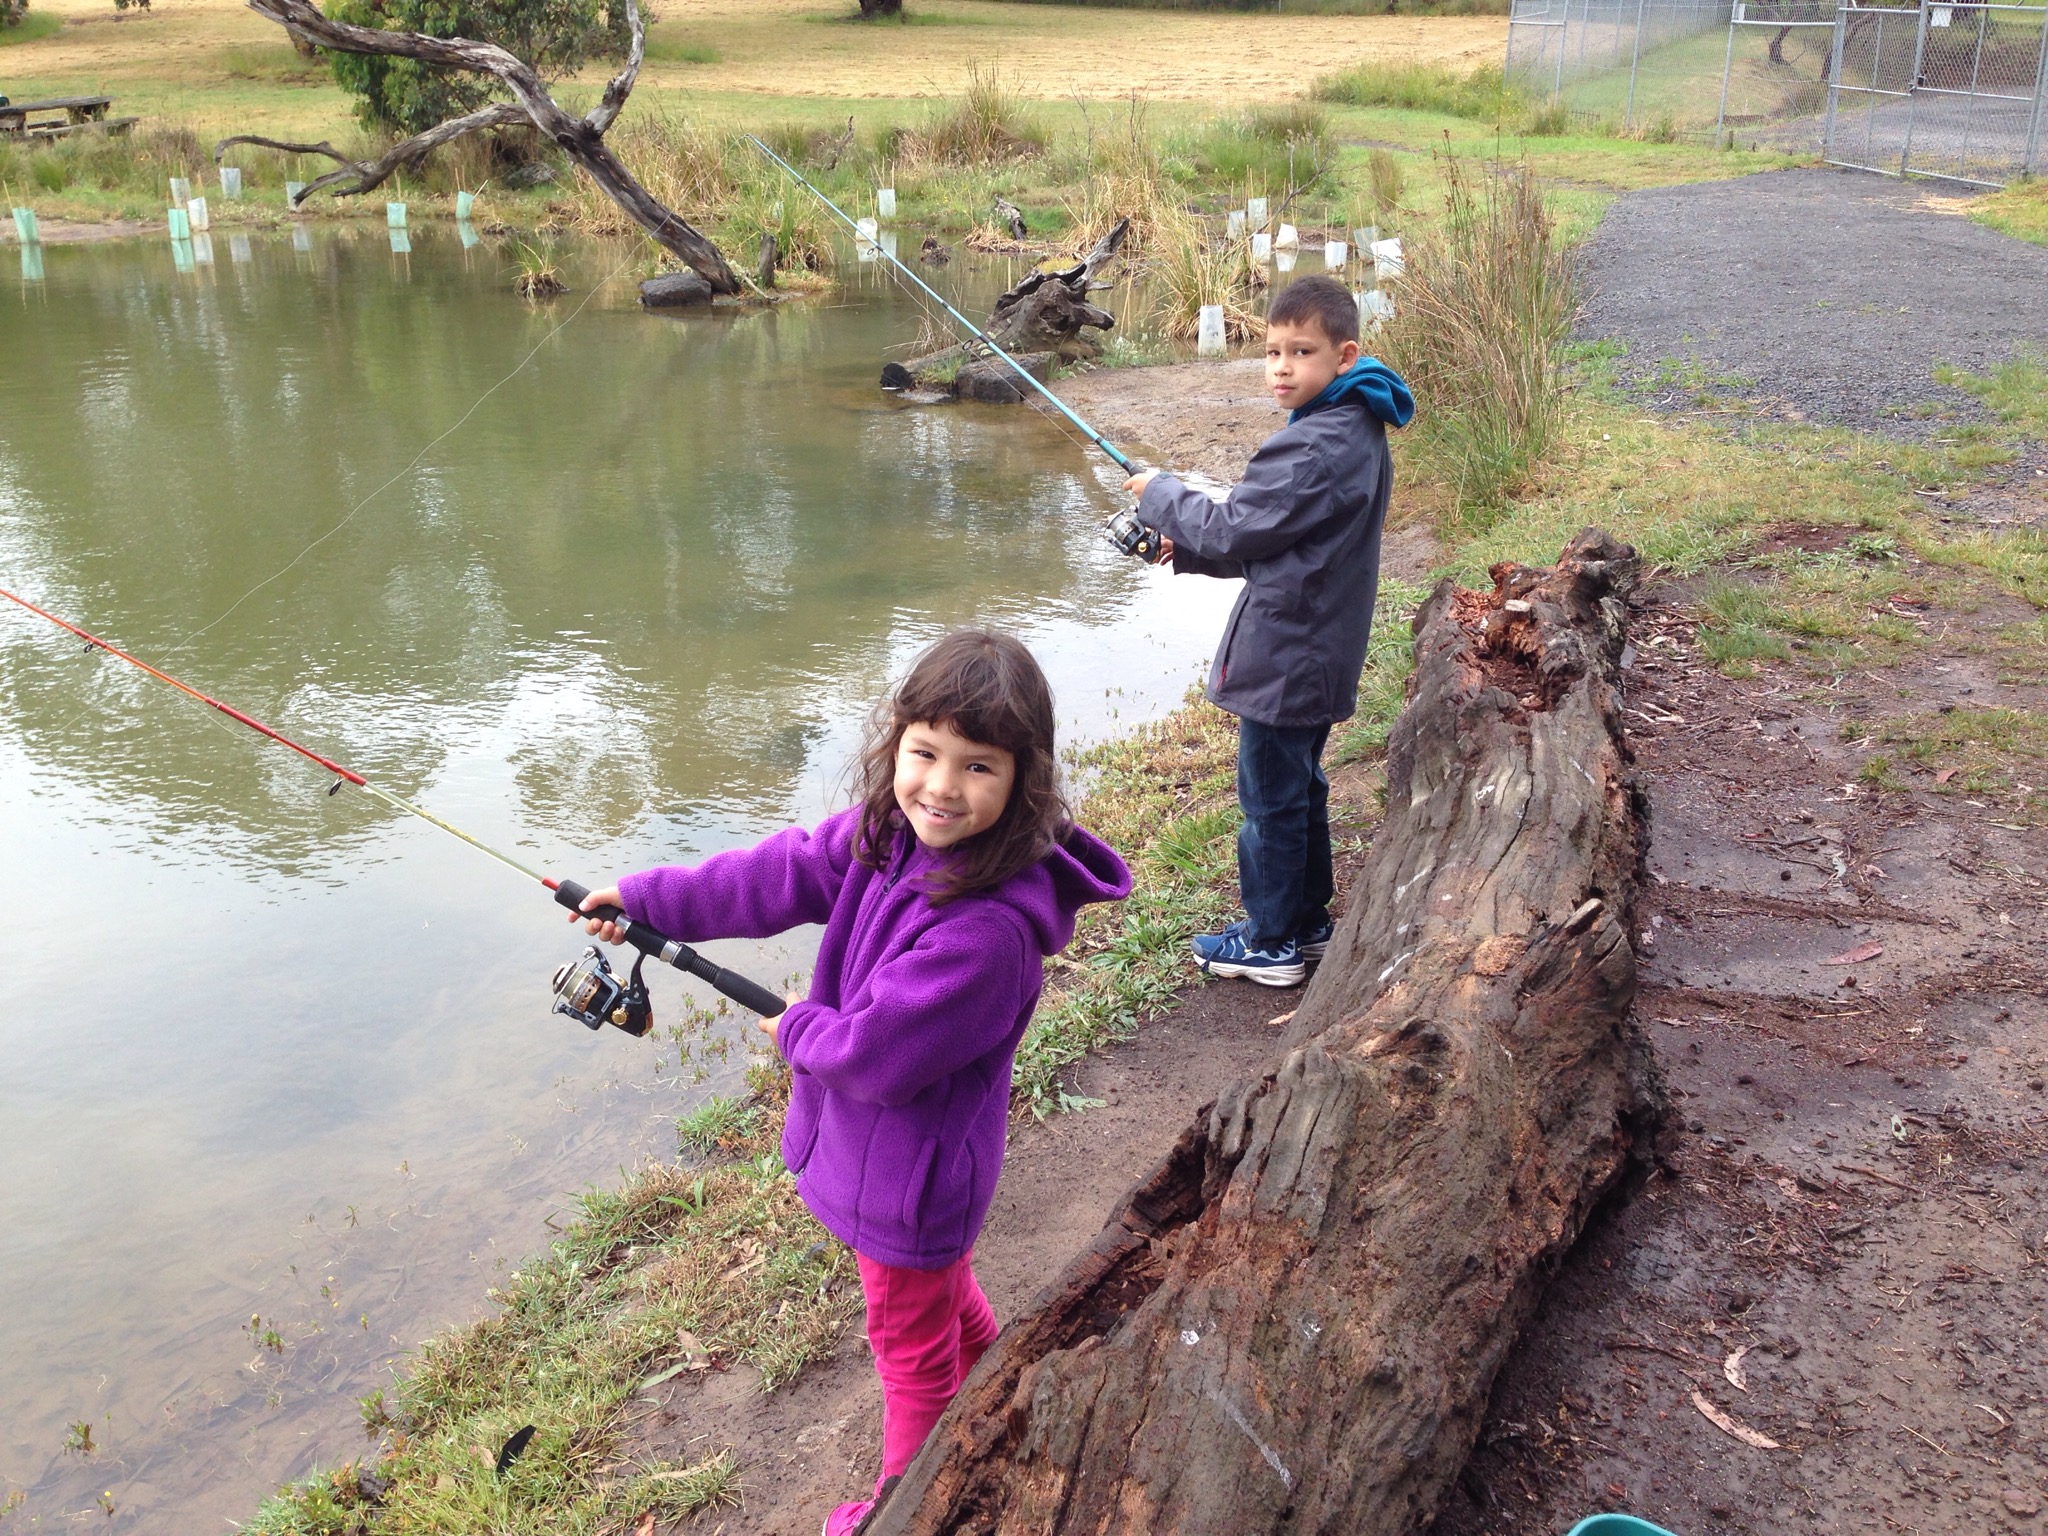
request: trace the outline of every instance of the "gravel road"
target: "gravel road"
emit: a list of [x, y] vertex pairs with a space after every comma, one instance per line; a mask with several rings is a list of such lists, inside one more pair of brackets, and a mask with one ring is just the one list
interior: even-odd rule
[[1925, 183], [1903, 184], [1867, 173], [1802, 169], [1634, 193], [1612, 207], [1589, 247], [1581, 272], [1588, 300], [1579, 327], [1582, 339], [1620, 339], [1630, 347], [1623, 377], [1657, 392], [1668, 363], [1699, 366], [1717, 392], [1764, 398], [1786, 415], [1918, 437], [1931, 430], [1924, 409], [1937, 404], [1955, 414], [1978, 415], [1971, 397], [1932, 381], [1937, 362], [1979, 372], [2025, 346], [2048, 348], [2048, 249], [2010, 238], [1960, 217], [1955, 200], [1930, 196]]

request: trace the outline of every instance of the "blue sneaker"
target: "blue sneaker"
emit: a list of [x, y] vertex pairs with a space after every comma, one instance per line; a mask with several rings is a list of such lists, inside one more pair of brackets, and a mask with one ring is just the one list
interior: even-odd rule
[[1201, 970], [1221, 977], [1243, 978], [1264, 986], [1281, 987], [1300, 985], [1306, 977], [1306, 967], [1299, 948], [1291, 939], [1274, 948], [1255, 947], [1249, 935], [1247, 923], [1242, 919], [1216, 934], [1196, 936], [1191, 945]]
[[1327, 918], [1317, 926], [1298, 935], [1294, 942], [1304, 960], [1318, 962], [1322, 960], [1334, 931], [1334, 923]]

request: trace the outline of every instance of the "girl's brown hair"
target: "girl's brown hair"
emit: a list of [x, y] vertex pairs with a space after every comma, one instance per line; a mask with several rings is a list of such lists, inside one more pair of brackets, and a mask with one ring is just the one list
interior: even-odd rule
[[1044, 858], [1067, 832], [1072, 820], [1060, 786], [1054, 741], [1055, 721], [1051, 690], [1035, 659], [1021, 642], [997, 631], [976, 629], [951, 632], [927, 648], [892, 695], [871, 716], [855, 773], [855, 792], [862, 811], [854, 848], [858, 860], [872, 868], [883, 869], [892, 857], [905, 824], [893, 791], [896, 759], [903, 732], [912, 724], [946, 725], [970, 741], [1009, 750], [1015, 761], [1015, 778], [1004, 811], [993, 826], [960, 843], [926, 891], [936, 903], [996, 887]]

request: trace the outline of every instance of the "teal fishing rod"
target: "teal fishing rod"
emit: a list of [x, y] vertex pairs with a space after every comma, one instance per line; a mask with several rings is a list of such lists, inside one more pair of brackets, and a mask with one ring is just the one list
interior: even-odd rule
[[[911, 268], [877, 242], [869, 241], [879, 253], [928, 297], [941, 306], [952, 319], [1011, 368], [1127, 474], [1137, 473], [1134, 463], [992, 339], [921, 278]], [[756, 136], [749, 134], [748, 139], [759, 151], [817, 199], [828, 210], [853, 232], [857, 241], [867, 240], [857, 223], [791, 165]]]

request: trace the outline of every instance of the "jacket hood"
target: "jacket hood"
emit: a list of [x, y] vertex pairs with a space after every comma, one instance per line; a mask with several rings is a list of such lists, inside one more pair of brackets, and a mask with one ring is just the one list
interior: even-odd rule
[[987, 895], [1018, 910], [1031, 924], [1044, 954], [1057, 954], [1072, 940], [1079, 910], [1088, 904], [1123, 899], [1130, 894], [1133, 880], [1123, 860], [1105, 841], [1076, 824], [1042, 861]]
[[1415, 406], [1411, 391], [1399, 374], [1375, 357], [1360, 356], [1350, 368], [1341, 373], [1313, 399], [1290, 413], [1290, 424], [1350, 399], [1357, 398], [1370, 414], [1386, 425], [1398, 428], [1405, 426], [1413, 417]]

